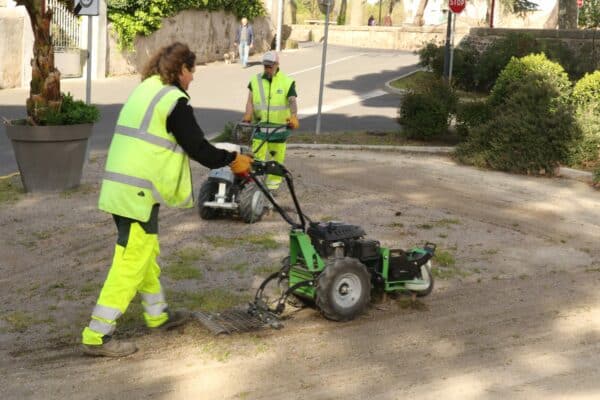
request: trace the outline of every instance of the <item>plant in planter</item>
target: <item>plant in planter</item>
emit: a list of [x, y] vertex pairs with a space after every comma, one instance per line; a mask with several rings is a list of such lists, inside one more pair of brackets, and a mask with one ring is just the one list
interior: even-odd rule
[[[92, 124], [99, 119], [99, 111], [94, 105], [87, 105], [80, 101], [75, 101], [69, 94], [65, 95], [60, 90], [60, 72], [55, 68], [53, 48], [50, 29], [53, 10], [45, 8], [46, 0], [16, 0], [17, 4], [25, 7], [29, 16], [34, 36], [32, 67], [32, 74], [29, 97], [26, 102], [27, 117], [21, 120], [11, 121], [6, 126], [7, 135], [11, 140], [25, 190], [32, 191], [62, 190], [72, 188], [79, 185], [87, 146], [87, 141], [92, 132]], [[72, 8], [73, 0], [60, 0], [68, 7]]]

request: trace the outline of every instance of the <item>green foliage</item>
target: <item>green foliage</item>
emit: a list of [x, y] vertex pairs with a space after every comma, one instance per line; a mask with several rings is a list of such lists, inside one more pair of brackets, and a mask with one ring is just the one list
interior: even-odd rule
[[600, 104], [600, 70], [598, 70], [593, 73], [587, 74], [577, 82], [573, 90], [573, 98], [576, 105], [583, 106], [588, 106]]
[[491, 43], [482, 53], [476, 71], [475, 78], [477, 89], [488, 92], [493, 86], [500, 73], [508, 63], [512, 57], [521, 57], [538, 51], [537, 43], [534, 37], [530, 34], [516, 33], [511, 33], [505, 37]]
[[600, 0], [584, 0], [583, 7], [579, 11], [578, 19], [578, 23], [579, 27], [586, 28], [596, 28], [600, 27]]
[[595, 169], [593, 173], [593, 183], [596, 185], [600, 185], [600, 167], [599, 167]]
[[459, 103], [457, 110], [456, 121], [456, 127], [458, 135], [463, 138], [467, 138], [470, 131], [486, 122], [492, 117], [494, 110], [487, 101], [473, 101], [469, 102]]
[[582, 138], [576, 145], [572, 147], [569, 162], [570, 165], [587, 167], [588, 166], [599, 165], [600, 159], [600, 71], [597, 71], [592, 74], [588, 74], [578, 81], [574, 88], [572, 98], [576, 108], [576, 118], [582, 133]]
[[407, 138], [420, 139], [428, 139], [442, 136], [447, 134], [450, 114], [455, 112], [457, 103], [457, 98], [456, 94], [452, 88], [439, 78], [433, 78], [418, 87], [420, 89], [411, 91], [402, 97], [400, 106], [398, 122], [404, 127], [403, 133]]
[[108, 18], [112, 22], [119, 39], [119, 44], [121, 48], [131, 49], [136, 35], [149, 35], [160, 28], [163, 19], [173, 16], [182, 10], [191, 9], [210, 11], [217, 11], [221, 10], [232, 13], [239, 18], [246, 17], [250, 20], [258, 16], [264, 15], [265, 11], [262, 2], [258, 0], [235, 1], [225, 0], [180, 0], [175, 2], [168, 0], [108, 0]]
[[510, 91], [509, 87], [515, 82], [517, 82], [532, 78], [540, 79], [549, 84], [560, 94], [560, 98], [566, 100], [571, 92], [571, 83], [567, 75], [561, 65], [551, 61], [542, 53], [540, 54], [532, 54], [518, 59], [513, 57], [500, 74], [491, 92], [490, 101], [493, 106], [501, 103], [509, 97]]
[[502, 102], [495, 106], [493, 115], [490, 120], [474, 129], [467, 141], [457, 147], [456, 155], [460, 161], [477, 166], [512, 172], [532, 174], [553, 174], [557, 166], [568, 157], [570, 147], [581, 135], [575, 120], [573, 107], [570, 102], [562, 101], [561, 96], [553, 82], [548, 81], [544, 75], [529, 72], [519, 80], [508, 83], [505, 91], [506, 95]]
[[69, 125], [94, 123], [98, 121], [100, 117], [100, 113], [97, 107], [93, 105], [89, 105], [80, 100], [74, 100], [71, 94], [67, 93], [68, 94], [62, 94], [62, 103], [60, 107], [57, 111], [50, 110], [45, 114], [44, 118], [40, 121], [40, 125]]
[[[462, 42], [454, 49], [452, 73], [452, 84], [460, 88], [467, 90], [473, 90], [477, 88], [476, 82], [474, 80], [475, 73], [479, 58], [479, 53], [470, 41], [467, 40]], [[438, 46], [433, 43], [428, 43], [421, 49], [417, 51], [420, 59], [420, 65], [430, 69], [440, 78], [443, 74], [445, 46]]]

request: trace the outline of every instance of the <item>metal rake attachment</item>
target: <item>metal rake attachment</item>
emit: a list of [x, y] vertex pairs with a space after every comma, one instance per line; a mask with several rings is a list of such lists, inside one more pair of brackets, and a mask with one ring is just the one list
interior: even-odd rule
[[239, 309], [231, 309], [216, 313], [212, 313], [201, 311], [194, 312], [193, 315], [197, 320], [215, 335], [248, 332], [258, 330], [268, 326], [275, 329], [279, 329], [283, 326], [276, 315], [268, 311], [260, 309], [252, 302], [247, 310]]

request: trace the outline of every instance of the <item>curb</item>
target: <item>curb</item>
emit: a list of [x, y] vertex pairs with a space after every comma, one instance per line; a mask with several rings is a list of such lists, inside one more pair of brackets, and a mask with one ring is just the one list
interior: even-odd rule
[[[287, 148], [292, 149], [319, 150], [363, 150], [387, 152], [396, 152], [410, 154], [450, 155], [454, 150], [455, 146], [398, 146], [376, 145], [353, 145], [331, 144], [300, 144], [288, 143]], [[561, 166], [557, 177], [576, 180], [591, 184], [593, 183], [593, 176], [592, 172], [583, 171]]]
[[288, 143], [286, 148], [290, 149], [326, 150], [363, 150], [389, 152], [395, 152], [415, 154], [441, 154], [446, 155], [451, 153], [454, 151], [454, 147], [450, 146], [400, 146], [375, 145], [353, 145], [331, 144], [308, 144]]
[[402, 75], [385, 82], [384, 86], [384, 90], [388, 92], [389, 93], [399, 95], [403, 95], [408, 91], [404, 89], [393, 88], [395, 87], [391, 86], [391, 82], [410, 76], [420, 71], [427, 71], [427, 69], [422, 67], [415, 70]]

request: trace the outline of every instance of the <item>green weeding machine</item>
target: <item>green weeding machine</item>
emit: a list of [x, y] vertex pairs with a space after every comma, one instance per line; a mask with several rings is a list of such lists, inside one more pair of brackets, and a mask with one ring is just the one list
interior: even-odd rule
[[[406, 251], [381, 247], [379, 241], [365, 238], [366, 234], [362, 227], [339, 222], [312, 222], [302, 211], [294, 190], [292, 175], [285, 166], [274, 161], [254, 161], [253, 169], [247, 178], [253, 180], [280, 215], [291, 225], [289, 255], [283, 259], [281, 269], [265, 279], [258, 289], [254, 300], [246, 310], [231, 310], [216, 314], [201, 312], [195, 313], [196, 317], [215, 334], [248, 331], [267, 325], [276, 328], [282, 327], [280, 318], [288, 302], [314, 304], [326, 318], [336, 321], [349, 321], [364, 312], [371, 299], [371, 293], [374, 289], [384, 293], [401, 292], [420, 297], [430, 294], [435, 283], [431, 272], [431, 259], [434, 255], [436, 246], [432, 243], [427, 243], [422, 247], [416, 247]], [[294, 220], [275, 200], [259, 177], [267, 174], [284, 176], [295, 207], [298, 220]], [[281, 293], [273, 301], [264, 293], [269, 283], [277, 283]]]

